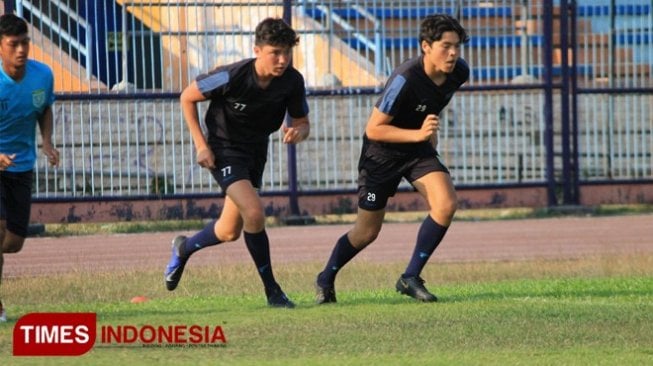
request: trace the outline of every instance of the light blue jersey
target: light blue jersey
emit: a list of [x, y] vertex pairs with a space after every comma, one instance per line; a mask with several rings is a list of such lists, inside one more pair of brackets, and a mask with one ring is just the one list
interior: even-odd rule
[[5, 170], [15, 172], [23, 172], [33, 169], [36, 159], [36, 127], [39, 119], [47, 107], [51, 106], [55, 99], [53, 89], [54, 80], [52, 70], [46, 65], [33, 60], [28, 60], [24, 77], [18, 82], [14, 80], [5, 73], [0, 62], [0, 152], [8, 155], [15, 154], [14, 165]]

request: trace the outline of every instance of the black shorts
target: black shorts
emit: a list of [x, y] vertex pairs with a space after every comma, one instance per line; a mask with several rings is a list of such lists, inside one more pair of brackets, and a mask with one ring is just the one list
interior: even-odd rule
[[262, 183], [262, 179], [267, 159], [267, 145], [264, 150], [260, 147], [249, 149], [221, 148], [212, 148], [216, 162], [216, 168], [210, 172], [225, 194], [228, 187], [233, 183], [240, 180], [249, 180], [254, 188], [260, 189]]
[[448, 170], [439, 159], [436, 150], [430, 145], [420, 145], [412, 151], [406, 152], [383, 147], [390, 144], [369, 143], [364, 142], [362, 149], [358, 167], [359, 173], [358, 182], [359, 208], [372, 211], [385, 208], [389, 197], [394, 196], [402, 177], [407, 179], [411, 183], [431, 172], [444, 172], [449, 174]]
[[29, 222], [32, 197], [33, 170], [25, 172], [16, 172], [0, 171], [0, 220], [6, 220], [6, 228], [14, 234], [23, 237], [27, 236]]

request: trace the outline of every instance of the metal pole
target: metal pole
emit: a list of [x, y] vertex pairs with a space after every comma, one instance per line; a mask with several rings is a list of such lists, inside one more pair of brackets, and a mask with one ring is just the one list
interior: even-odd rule
[[384, 46], [382, 38], [382, 34], [381, 21], [375, 20], [374, 24], [375, 40], [375, 53], [374, 57], [375, 61], [375, 72], [377, 77], [382, 77], [383, 71]]
[[[615, 62], [616, 60], [616, 49], [615, 45], [616, 37], [616, 1], [612, 0], [610, 3], [609, 18], [610, 16], [610, 36], [608, 40], [608, 48], [609, 52], [608, 67], [609, 71], [608, 82], [608, 88], [612, 90], [614, 87], [614, 82], [617, 75]], [[614, 94], [609, 92], [608, 97], [608, 114], [607, 153], [607, 175], [610, 180], [613, 176], [612, 160], [614, 152], [613, 140], [614, 130], [614, 121], [615, 107]]]
[[543, 3], [544, 8], [543, 21], [543, 58], [542, 62], [544, 66], [544, 81], [545, 85], [544, 90], [544, 103], [543, 110], [545, 126], [546, 165], [547, 193], [549, 206], [554, 206], [557, 204], [556, 193], [555, 169], [554, 165], [553, 128], [553, 76], [552, 72], [553, 68], [552, 56], [553, 40], [552, 34], [553, 32], [553, 0], [548, 0]]
[[[290, 215], [295, 216], [300, 216], [300, 211], [298, 201], [297, 174], [296, 148], [294, 144], [288, 144], [287, 150], [288, 162], [288, 177], [289, 199], [289, 203]], [[284, 0], [283, 5], [283, 19], [288, 25], [292, 26], [292, 19], [291, 0]], [[289, 123], [289, 118], [287, 118], [285, 123]]]
[[327, 43], [328, 50], [327, 54], [328, 58], [327, 63], [327, 74], [330, 75], [333, 73], [332, 66], [332, 56], [333, 40], [335, 36], [334, 31], [334, 27], [331, 9], [327, 8], [329, 11], [326, 12], [328, 30]]
[[577, 74], [577, 35], [577, 16], [576, 9], [577, 5], [575, 0], [571, 0], [569, 13], [571, 22], [570, 32], [571, 32], [570, 42], [572, 62], [571, 79], [571, 139], [571, 164], [573, 172], [572, 176], [571, 197], [573, 204], [580, 204], [580, 170], [578, 144], [579, 133], [578, 126], [578, 112], [577, 83], [578, 79]]
[[521, 9], [521, 40], [520, 54], [521, 62], [521, 71], [522, 75], [529, 75], [529, 67], [528, 56], [530, 48], [529, 40], [528, 27], [528, 8], [526, 0], [522, 0]]
[[570, 64], [568, 58], [568, 39], [569, 35], [568, 24], [568, 5], [567, 0], [560, 0], [560, 37], [562, 82], [561, 91], [561, 130], [562, 152], [562, 171], [563, 193], [563, 204], [572, 204], [571, 192], [570, 139], [570, 125], [569, 94], [569, 70]]
[[90, 10], [88, 9], [89, 5], [88, 3], [83, 1], [79, 3], [80, 12], [83, 16], [86, 22], [87, 26], [85, 30], [85, 39], [86, 59], [85, 63], [87, 80], [91, 80], [93, 76], [94, 56], [95, 49], [93, 46], [93, 33], [94, 29], [89, 17]]
[[127, 32], [128, 28], [127, 19], [127, 3], [122, 5], [122, 45], [121, 49], [122, 55], [122, 75], [121, 80], [123, 83], [125, 88], [127, 87], [128, 75], [128, 36]]
[[4, 14], [6, 14], [13, 13], [15, 9], [14, 0], [3, 0], [3, 4], [4, 10], [3, 8]]

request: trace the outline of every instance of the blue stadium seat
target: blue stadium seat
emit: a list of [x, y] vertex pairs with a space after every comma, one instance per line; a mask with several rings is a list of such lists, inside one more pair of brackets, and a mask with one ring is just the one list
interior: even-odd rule
[[[517, 47], [521, 46], [522, 38], [521, 36], [513, 35], [499, 35], [497, 36], [472, 36], [466, 46], [469, 47]], [[397, 37], [393, 38], [385, 38], [382, 40], [384, 48], [414, 48], [418, 47], [418, 40], [414, 37]], [[353, 48], [361, 50], [367, 47], [365, 43], [353, 37], [342, 38], [342, 40]], [[543, 41], [543, 36], [528, 36], [532, 46], [541, 46]]]
[[620, 45], [633, 45], [650, 44], [652, 39], [650, 31], [648, 32], [638, 32], [623, 34], [618, 34], [616, 37], [616, 43]]
[[[500, 67], [496, 66], [478, 67], [471, 66], [471, 71], [472, 79], [481, 80], [511, 79], [522, 74], [521, 66], [516, 66]], [[591, 65], [577, 65], [577, 75], [588, 76], [593, 75], [593, 69]], [[529, 68], [529, 74], [536, 77], [543, 77], [544, 73], [544, 67], [538, 66]], [[562, 68], [559, 66], [554, 66], [552, 70], [553, 77], [560, 77], [562, 74]]]
[[[365, 10], [380, 20], [405, 19], [417, 20], [429, 14], [438, 13], [446, 13], [454, 15], [455, 7], [434, 7], [414, 7], [402, 8], [380, 7], [369, 7]], [[464, 47], [484, 49], [493, 48], [522, 47], [523, 36], [511, 34], [482, 34], [472, 34], [469, 41]], [[621, 31], [614, 35], [614, 41], [616, 45], [629, 47], [648, 47], [653, 41], [651, 31], [641, 27], [624, 29], [624, 25], [631, 23], [621, 21]], [[597, 34], [605, 33], [602, 27], [612, 10], [611, 6], [596, 0], [590, 0], [585, 3], [576, 7], [578, 17], [592, 17], [591, 22], [600, 30], [594, 29]], [[510, 65], [505, 67], [489, 66], [477, 68], [472, 68], [473, 78], [478, 79], [511, 79], [521, 74], [521, 67], [517, 65]], [[461, 12], [462, 18], [497, 17], [505, 17], [509, 18], [513, 16], [513, 8], [508, 6], [490, 7], [480, 7], [462, 7]], [[615, 5], [615, 15], [635, 21], [639, 19], [648, 19], [653, 11], [653, 5], [632, 3]], [[405, 36], [401, 33], [389, 36], [383, 35], [381, 40], [383, 49], [418, 49], [418, 41], [414, 35]], [[354, 8], [343, 7], [333, 9], [334, 13], [345, 19], [352, 20], [364, 19], [363, 15]], [[342, 37], [343, 41], [355, 50], [366, 50], [372, 38], [365, 42], [355, 37]], [[536, 47], [542, 46], [544, 42], [544, 35], [529, 35], [529, 46]], [[591, 65], [578, 65], [577, 74], [583, 76], [593, 76], [593, 69]], [[306, 8], [306, 13], [310, 16], [317, 19], [323, 19], [326, 15], [317, 8]], [[541, 77], [544, 71], [542, 67], [532, 67], [529, 72], [532, 76]], [[554, 67], [552, 76], [561, 77], [561, 67]]]
[[[419, 8], [404, 8], [400, 9], [384, 8], [366, 8], [367, 11], [379, 19], [420, 19], [430, 14], [441, 13], [452, 14], [456, 13], [454, 8], [446, 7], [421, 7]], [[510, 17], [512, 14], [512, 7], [464, 7], [462, 10], [462, 17], [466, 18], [471, 17], [475, 18], [482, 17]], [[337, 15], [345, 19], [361, 19], [365, 17], [362, 14], [353, 8], [334, 8], [333, 12]], [[315, 19], [323, 19], [326, 15], [318, 8], [307, 7], [304, 12], [309, 16]]]
[[[610, 15], [610, 6], [606, 5], [602, 6], [581, 5], [577, 7], [576, 11], [578, 16], [584, 17], [599, 16], [606, 16]], [[651, 10], [651, 6], [647, 5], [641, 5], [631, 4], [629, 5], [615, 5], [616, 15], [646, 15], [650, 14]]]

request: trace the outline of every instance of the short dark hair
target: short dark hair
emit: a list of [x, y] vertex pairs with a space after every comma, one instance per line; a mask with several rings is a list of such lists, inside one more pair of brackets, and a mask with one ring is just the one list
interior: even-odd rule
[[421, 46], [422, 41], [426, 41], [430, 44], [441, 39], [444, 32], [452, 31], [458, 34], [461, 44], [466, 43], [469, 39], [467, 33], [458, 20], [451, 16], [446, 14], [436, 14], [428, 16], [421, 22], [419, 40]]
[[0, 16], [0, 39], [4, 36], [14, 36], [23, 35], [28, 33], [28, 29], [27, 22], [22, 18], [16, 15], [10, 13]]
[[268, 45], [294, 47], [299, 41], [296, 32], [285, 22], [279, 18], [266, 18], [258, 24], [255, 30], [255, 44], [258, 46]]

